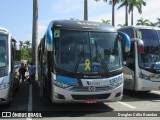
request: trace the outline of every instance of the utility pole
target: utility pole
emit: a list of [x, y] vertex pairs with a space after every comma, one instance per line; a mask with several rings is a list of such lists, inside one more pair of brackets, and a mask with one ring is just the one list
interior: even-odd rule
[[88, 20], [88, 0], [84, 0], [84, 20]]

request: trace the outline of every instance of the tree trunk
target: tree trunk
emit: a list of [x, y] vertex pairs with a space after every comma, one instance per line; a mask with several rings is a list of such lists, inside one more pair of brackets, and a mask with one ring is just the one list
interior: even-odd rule
[[36, 67], [36, 74], [35, 79], [37, 80], [38, 79], [37, 74], [37, 67], [38, 69], [37, 65], [38, 61], [37, 60], [37, 47], [38, 41], [37, 37], [38, 31], [38, 0], [33, 0], [33, 19], [32, 34], [32, 61], [34, 65], [35, 63]]
[[131, 25], [133, 25], [133, 9], [131, 12]]
[[125, 13], [125, 25], [128, 26], [128, 5], [126, 5], [126, 6], [125, 10], [126, 8]]
[[36, 60], [37, 56], [36, 58], [37, 53], [36, 55], [37, 49], [37, 34], [38, 30], [37, 32], [38, 26], [38, 0], [33, 0], [33, 19], [32, 34], [32, 60], [33, 64], [36, 64]]
[[88, 1], [86, 0], [84, 0], [84, 20], [88, 20]]
[[115, 18], [115, 12], [114, 11], [115, 5], [116, 4], [112, 3], [112, 26], [115, 26], [115, 20], [114, 22]]

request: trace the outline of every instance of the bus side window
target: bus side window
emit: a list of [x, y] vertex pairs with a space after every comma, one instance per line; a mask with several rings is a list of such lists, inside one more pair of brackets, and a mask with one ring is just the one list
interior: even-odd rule
[[131, 48], [130, 52], [123, 56], [123, 60], [126, 61], [126, 65], [124, 65], [133, 70], [135, 69], [135, 59], [134, 61], [135, 57], [135, 53], [134, 49], [135, 51], [134, 47], [134, 43], [131, 43]]

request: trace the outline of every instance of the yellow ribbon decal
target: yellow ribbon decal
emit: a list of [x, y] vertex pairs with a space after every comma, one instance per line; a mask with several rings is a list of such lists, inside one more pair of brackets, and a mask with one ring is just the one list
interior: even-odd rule
[[90, 61], [91, 60], [87, 59], [85, 61], [86, 68], [85, 66], [85, 71], [88, 70], [90, 71], [91, 70], [90, 65]]
[[137, 31], [137, 37], [140, 39], [142, 39], [142, 35], [141, 31]]

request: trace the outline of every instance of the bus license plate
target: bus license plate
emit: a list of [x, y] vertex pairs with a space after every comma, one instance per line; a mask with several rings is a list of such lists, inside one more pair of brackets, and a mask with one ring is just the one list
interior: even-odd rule
[[97, 103], [97, 100], [86, 100], [85, 102], [88, 104]]

